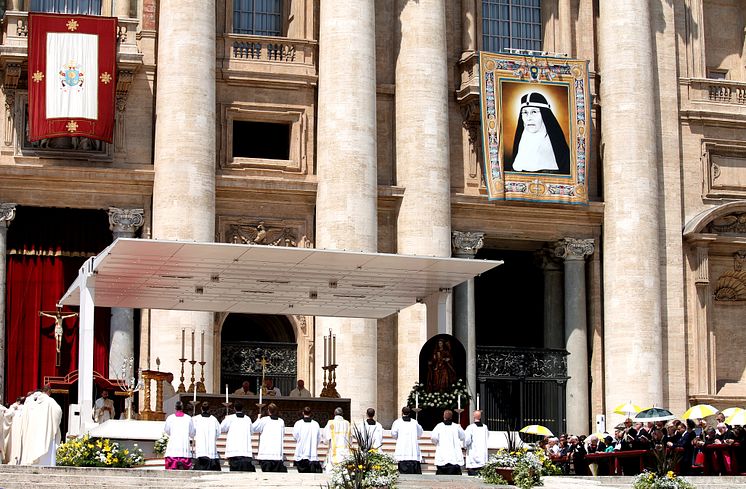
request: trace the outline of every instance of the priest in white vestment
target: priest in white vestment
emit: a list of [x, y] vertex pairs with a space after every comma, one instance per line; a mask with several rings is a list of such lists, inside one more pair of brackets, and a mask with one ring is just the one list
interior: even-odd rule
[[367, 417], [358, 427], [359, 431], [365, 430], [369, 439], [371, 449], [379, 450], [382, 445], [383, 431], [382, 425], [374, 419], [375, 415], [375, 408], [368, 408], [366, 412]]
[[95, 422], [100, 424], [110, 419], [115, 419], [115, 410], [113, 401], [109, 399], [107, 390], [103, 390], [101, 393], [101, 397], [95, 401], [92, 415]]
[[421, 464], [422, 458], [419, 443], [419, 439], [423, 434], [423, 429], [416, 419], [411, 418], [411, 408], [405, 406], [402, 410], [402, 417], [394, 421], [391, 428], [391, 436], [396, 440], [396, 444], [394, 456], [398, 463], [398, 469], [401, 474], [421, 474]]
[[51, 396], [51, 388], [46, 385], [41, 392], [36, 392], [24, 401], [24, 413], [22, 422], [21, 449], [21, 465], [31, 465], [56, 466], [56, 451], [61, 439], [60, 423], [62, 418], [62, 409]]
[[221, 467], [216, 444], [221, 432], [220, 428], [220, 424], [216, 418], [209, 413], [209, 403], [203, 402], [201, 406], [201, 414], [192, 419], [195, 429], [195, 459], [194, 470], [209, 470], [220, 471]]
[[296, 442], [296, 447], [294, 455], [294, 465], [299, 473], [322, 473], [322, 468], [318, 458], [318, 445], [321, 440], [321, 430], [320, 425], [316, 421], [312, 419], [312, 412], [310, 407], [306, 406], [303, 410], [303, 418], [299, 420], [294, 424], [293, 431], [293, 436]]
[[464, 431], [458, 423], [453, 421], [453, 412], [450, 410], [445, 410], [443, 416], [443, 421], [436, 426], [431, 433], [431, 439], [436, 448], [435, 457], [436, 475], [461, 475], [461, 467], [464, 463], [462, 448], [465, 437]]
[[309, 390], [305, 388], [304, 380], [300, 379], [297, 382], [297, 387], [289, 392], [289, 397], [306, 397], [308, 398], [313, 397]]
[[244, 414], [243, 409], [243, 404], [237, 400], [234, 404], [235, 414], [226, 416], [220, 426], [221, 432], [227, 433], [225, 455], [229, 462], [230, 471], [242, 471], [255, 472], [252, 457], [253, 448], [252, 441], [252, 423], [249, 417]]
[[192, 468], [192, 451], [190, 445], [190, 441], [196, 434], [195, 428], [191, 417], [183, 412], [183, 404], [180, 400], [175, 403], [175, 413], [168, 416], [165, 423], [164, 431], [169, 437], [165, 453], [165, 466], [166, 470], [188, 470]]
[[278, 417], [278, 409], [276, 404], [270, 403], [267, 408], [268, 412], [268, 416], [258, 418], [252, 428], [253, 432], [260, 433], [259, 446], [257, 456], [263, 472], [288, 472], [284, 464], [284, 451], [283, 446], [284, 442], [285, 426], [284, 420]]
[[5, 413], [4, 422], [4, 440], [0, 440], [4, 446], [4, 457], [3, 462], [12, 465], [19, 465], [21, 456], [22, 424], [24, 405], [24, 396], [19, 396], [16, 402], [11, 405]]
[[482, 413], [479, 409], [473, 412], [474, 422], [466, 428], [465, 433], [464, 445], [467, 450], [466, 459], [466, 467], [468, 475], [473, 476], [478, 475], [479, 470], [482, 469], [487, 462], [488, 456], [488, 449], [489, 431], [486, 425], [481, 421]]
[[322, 442], [329, 445], [325, 467], [326, 472], [331, 472], [333, 465], [341, 463], [344, 459], [350, 455], [351, 423], [343, 418], [343, 408], [337, 407], [334, 412], [335, 417], [327, 423], [322, 434]]

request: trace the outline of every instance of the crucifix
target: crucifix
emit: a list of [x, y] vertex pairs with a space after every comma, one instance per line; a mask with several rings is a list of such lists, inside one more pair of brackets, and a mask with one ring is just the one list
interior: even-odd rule
[[65, 319], [78, 316], [78, 313], [67, 313], [63, 314], [62, 311], [61, 306], [57, 306], [56, 312], [39, 311], [40, 316], [52, 318], [55, 320], [55, 325], [54, 332], [56, 344], [56, 365], [58, 368], [61, 364], [61, 349], [62, 339], [64, 331], [63, 326], [63, 322]]
[[265, 390], [265, 380], [266, 366], [270, 363], [263, 355], [261, 359], [256, 361], [262, 366], [261, 384], [258, 389], [259, 399], [259, 405], [264, 405], [262, 403], [263, 399], [263, 395], [267, 394]]

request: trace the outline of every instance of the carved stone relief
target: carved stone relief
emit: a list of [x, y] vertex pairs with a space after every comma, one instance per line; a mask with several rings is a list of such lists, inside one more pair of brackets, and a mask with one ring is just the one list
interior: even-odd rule
[[739, 250], [734, 253], [734, 270], [723, 273], [718, 279], [714, 294], [715, 300], [720, 301], [746, 301], [746, 250]]
[[260, 245], [293, 247], [312, 248], [312, 244], [305, 234], [302, 234], [299, 227], [285, 225], [281, 222], [271, 222], [268, 220], [261, 220], [254, 223], [227, 223], [221, 241], [230, 243], [241, 244], [256, 244]]

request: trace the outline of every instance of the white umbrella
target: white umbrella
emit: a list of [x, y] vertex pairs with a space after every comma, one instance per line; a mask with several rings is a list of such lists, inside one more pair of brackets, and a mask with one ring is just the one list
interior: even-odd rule
[[698, 419], [703, 418], [714, 415], [718, 412], [717, 408], [707, 404], [701, 404], [690, 407], [682, 416], [685, 419]]

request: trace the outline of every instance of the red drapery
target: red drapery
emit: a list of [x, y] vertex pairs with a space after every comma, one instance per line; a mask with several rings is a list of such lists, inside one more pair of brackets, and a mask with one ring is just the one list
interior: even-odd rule
[[[6, 273], [6, 352], [4, 398], [12, 403], [17, 397], [40, 387], [45, 376], [64, 376], [78, 368], [78, 317], [63, 320], [64, 331], [61, 350], [61, 365], [56, 367], [56, 347], [53, 318], [40, 317], [39, 311], [55, 312], [58, 301], [78, 274], [88, 252], [78, 251], [90, 248], [100, 248], [108, 241], [105, 216], [99, 217], [92, 211], [75, 211], [67, 209], [43, 209], [18, 207], [16, 219], [8, 232], [8, 251]], [[108, 376], [108, 363], [110, 308], [95, 308], [94, 370]], [[64, 307], [64, 312], [78, 312], [78, 308]]]

